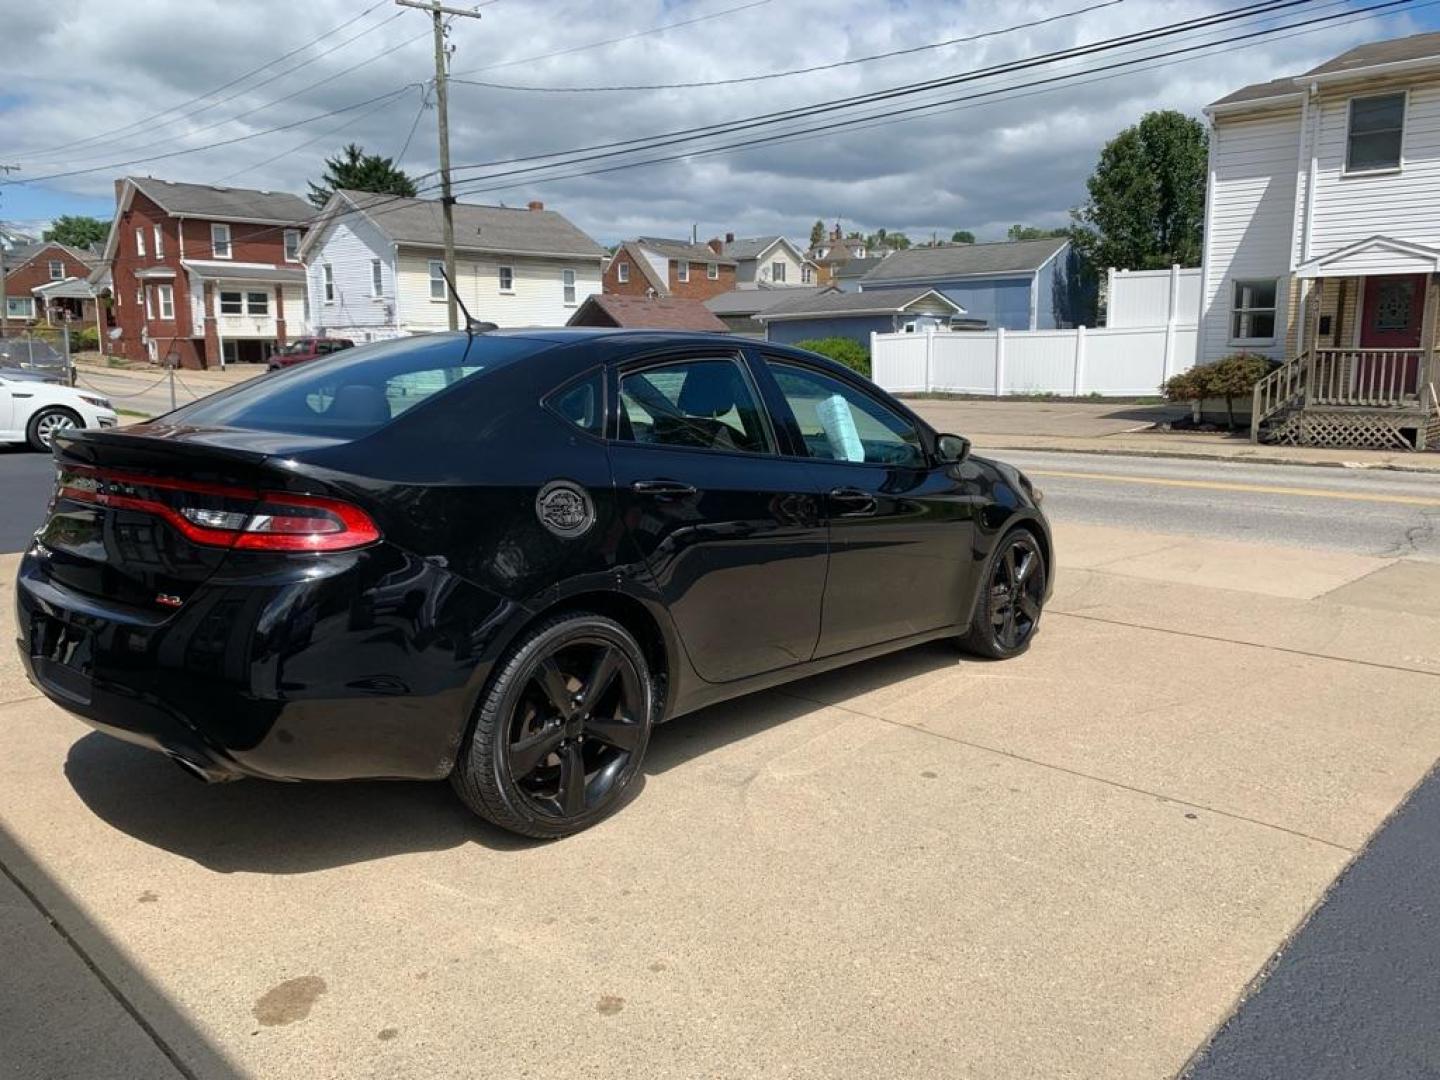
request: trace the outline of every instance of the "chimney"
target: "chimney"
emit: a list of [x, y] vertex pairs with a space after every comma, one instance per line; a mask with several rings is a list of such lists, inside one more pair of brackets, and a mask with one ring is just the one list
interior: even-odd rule
[[727, 232], [725, 235], [725, 242], [729, 244], [733, 243], [735, 239], [735, 234], [732, 232]]
[[542, 201], [532, 200], [527, 205], [528, 210], [533, 211], [544, 211], [544, 204]]
[[[710, 249], [717, 254], [723, 254], [724, 246], [725, 242], [717, 238], [713, 238], [706, 243]], [[733, 237], [733, 234], [726, 234], [729, 235]]]

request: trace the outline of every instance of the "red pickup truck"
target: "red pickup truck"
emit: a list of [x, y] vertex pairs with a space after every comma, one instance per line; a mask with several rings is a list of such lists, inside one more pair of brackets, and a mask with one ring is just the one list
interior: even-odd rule
[[268, 369], [272, 371], [298, 364], [353, 347], [355, 343], [350, 339], [338, 338], [303, 337], [294, 340], [269, 357]]

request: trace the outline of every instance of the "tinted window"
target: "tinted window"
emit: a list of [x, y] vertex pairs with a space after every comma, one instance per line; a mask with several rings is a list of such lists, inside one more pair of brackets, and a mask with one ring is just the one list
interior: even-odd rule
[[729, 451], [770, 452], [773, 448], [756, 397], [740, 365], [731, 358], [693, 360], [652, 367], [622, 375], [620, 385], [620, 439], [639, 443]]
[[556, 413], [580, 429], [598, 436], [604, 432], [602, 375], [598, 372], [577, 383], [560, 389], [546, 398], [546, 404]]
[[794, 415], [809, 455], [818, 459], [924, 467], [927, 462], [918, 431], [912, 423], [860, 391], [839, 380], [810, 369], [772, 362], [769, 367]]
[[524, 338], [478, 336], [471, 342], [448, 336], [400, 339], [363, 348], [349, 349], [241, 385], [171, 413], [176, 421], [202, 426], [235, 427], [354, 438], [369, 434], [414, 407], [463, 380], [554, 346], [548, 342]]

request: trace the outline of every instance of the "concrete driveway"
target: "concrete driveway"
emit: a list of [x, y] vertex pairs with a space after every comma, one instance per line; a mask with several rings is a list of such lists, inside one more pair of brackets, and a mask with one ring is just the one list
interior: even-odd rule
[[[0, 649], [0, 921], [0, 1028], [9, 1044], [6, 1076], [948, 1077], [1164, 1077], [1180, 1070], [1361, 845], [1440, 754], [1434, 707], [1440, 652], [1440, 565], [1072, 525], [1059, 528], [1060, 588], [1031, 654], [1007, 665], [967, 661], [942, 645], [920, 648], [703, 712], [657, 732], [642, 794], [615, 818], [564, 843], [527, 844], [471, 820], [441, 784], [199, 785], [159, 758], [90, 733], [23, 684], [10, 649]], [[0, 617], [10, 619], [14, 557], [0, 559]]]

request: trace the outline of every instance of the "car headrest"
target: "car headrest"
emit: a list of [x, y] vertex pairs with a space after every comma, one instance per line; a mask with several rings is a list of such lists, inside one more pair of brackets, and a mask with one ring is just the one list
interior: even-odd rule
[[329, 417], [337, 420], [368, 424], [391, 420], [390, 404], [383, 391], [377, 387], [363, 384], [348, 384], [339, 388], [328, 412]]
[[678, 407], [688, 416], [713, 418], [729, 412], [735, 406], [739, 375], [731, 363], [697, 364], [688, 371], [677, 401]]

